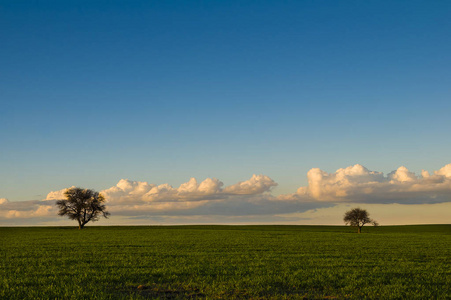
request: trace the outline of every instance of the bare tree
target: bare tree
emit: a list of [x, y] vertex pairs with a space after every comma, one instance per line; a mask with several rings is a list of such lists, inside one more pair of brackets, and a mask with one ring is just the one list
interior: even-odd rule
[[355, 208], [351, 210], [346, 212], [344, 216], [344, 221], [346, 225], [351, 225], [349, 226], [357, 227], [358, 231], [358, 233], [361, 233], [361, 228], [366, 224], [370, 223], [374, 226], [378, 226], [379, 224], [374, 220], [369, 217], [369, 213], [366, 210], [358, 208]]
[[99, 193], [90, 189], [85, 189], [77, 187], [73, 187], [68, 189], [65, 193], [67, 199], [63, 200], [58, 200], [56, 203], [59, 209], [58, 215], [63, 216], [68, 216], [69, 219], [78, 221], [80, 231], [90, 221], [94, 222], [99, 220], [101, 216], [107, 218], [111, 214], [105, 210], [106, 208], [104, 204], [105, 198]]

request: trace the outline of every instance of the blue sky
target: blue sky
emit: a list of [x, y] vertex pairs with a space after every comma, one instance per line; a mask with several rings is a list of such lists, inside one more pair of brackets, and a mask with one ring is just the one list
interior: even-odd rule
[[298, 187], [307, 185], [307, 172], [314, 167], [330, 172], [357, 164], [387, 174], [401, 165], [418, 174], [422, 169], [434, 171], [450, 163], [451, 91], [451, 2], [445, 1], [132, 1], [0, 1], [0, 99], [1, 103], [0, 134], [0, 196], [13, 201], [37, 200], [45, 198], [47, 193], [75, 185], [104, 190], [125, 179], [177, 186], [193, 177], [200, 180], [217, 177], [227, 185], [246, 180], [254, 174], [265, 174], [279, 183], [272, 191], [273, 195], [294, 193]]

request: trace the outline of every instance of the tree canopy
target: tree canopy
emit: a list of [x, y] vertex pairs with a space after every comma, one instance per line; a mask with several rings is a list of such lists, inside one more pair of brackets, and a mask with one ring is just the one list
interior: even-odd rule
[[351, 210], [346, 212], [344, 216], [344, 221], [346, 225], [351, 225], [349, 226], [357, 227], [358, 231], [358, 233], [361, 233], [361, 228], [366, 224], [370, 223], [374, 225], [374, 226], [378, 226], [378, 222], [374, 220], [369, 217], [369, 214], [365, 209], [355, 208]]
[[107, 218], [111, 214], [106, 211], [105, 198], [99, 193], [91, 189], [85, 189], [77, 187], [66, 189], [65, 195], [66, 199], [57, 201], [56, 204], [59, 209], [58, 215], [67, 217], [72, 220], [77, 220], [79, 225], [79, 229], [83, 229], [86, 224], [91, 221], [94, 222], [99, 220], [101, 216]]

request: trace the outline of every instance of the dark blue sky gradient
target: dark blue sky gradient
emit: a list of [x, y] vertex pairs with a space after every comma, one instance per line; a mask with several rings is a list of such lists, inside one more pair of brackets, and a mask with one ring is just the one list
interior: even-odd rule
[[49, 191], [76, 185], [101, 189], [114, 185], [121, 178], [177, 185], [191, 178], [216, 177], [228, 184], [247, 179], [254, 173], [264, 173], [279, 183], [278, 192], [294, 192], [298, 186], [305, 185], [305, 173], [314, 166], [330, 171], [358, 163], [377, 171], [389, 172], [402, 164], [416, 172], [422, 169], [435, 170], [450, 162], [451, 97], [451, 1], [437, 1], [0, 1], [0, 144], [0, 196], [15, 200], [38, 199]]

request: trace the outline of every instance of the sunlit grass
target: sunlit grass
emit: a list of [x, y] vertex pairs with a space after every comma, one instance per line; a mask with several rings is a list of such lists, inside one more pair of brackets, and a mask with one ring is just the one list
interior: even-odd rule
[[451, 295], [451, 225], [446, 225], [420, 226], [366, 227], [361, 234], [355, 234], [353, 228], [334, 226], [185, 226], [163, 227], [88, 227], [81, 231], [71, 228], [0, 228], [1, 261], [0, 266], [0, 299], [7, 299], [81, 299], [129, 298], [180, 299], [192, 298], [255, 299], [331, 299], [335, 298], [370, 299], [449, 299]]

